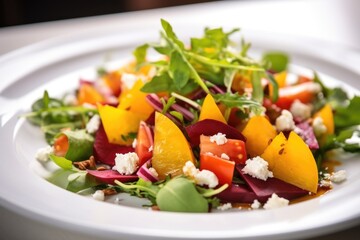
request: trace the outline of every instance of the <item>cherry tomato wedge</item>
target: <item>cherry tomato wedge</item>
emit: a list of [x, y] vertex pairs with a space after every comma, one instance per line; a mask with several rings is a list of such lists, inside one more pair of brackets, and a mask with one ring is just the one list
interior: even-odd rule
[[152, 134], [150, 129], [146, 124], [145, 122], [140, 122], [139, 130], [137, 136], [137, 141], [136, 145], [135, 150], [139, 158], [139, 165], [141, 166], [151, 158], [153, 154], [151, 148], [153, 145], [153, 139]]
[[221, 145], [217, 145], [215, 142], [211, 142], [209, 136], [200, 135], [200, 153], [202, 154], [211, 153], [220, 158], [222, 154], [225, 154], [230, 158], [225, 160], [228, 160], [233, 161], [238, 164], [244, 164], [246, 160], [247, 156], [245, 145], [244, 141], [233, 139], [227, 139], [226, 143]]
[[62, 135], [55, 139], [54, 144], [54, 154], [57, 156], [64, 157], [66, 154], [68, 150], [69, 146], [68, 137], [66, 135], [62, 134]]
[[235, 162], [227, 160], [222, 159], [218, 157], [207, 154], [200, 154], [200, 169], [203, 170], [205, 169], [210, 171], [214, 173], [217, 177], [220, 185], [227, 184], [231, 185], [233, 177], [235, 166]]
[[275, 104], [279, 107], [283, 109], [290, 109], [291, 106], [293, 102], [297, 99], [299, 100], [303, 103], [309, 103], [312, 101], [319, 89], [317, 84], [313, 82], [306, 82], [297, 85], [285, 87], [279, 89], [279, 96], [278, 100]]

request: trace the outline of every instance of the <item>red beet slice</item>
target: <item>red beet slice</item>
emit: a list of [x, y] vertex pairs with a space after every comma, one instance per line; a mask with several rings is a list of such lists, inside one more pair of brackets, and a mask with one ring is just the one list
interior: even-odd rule
[[115, 165], [115, 161], [116, 153], [119, 153], [124, 154], [130, 152], [135, 152], [134, 148], [128, 146], [124, 146], [116, 144], [109, 143], [104, 129], [102, 125], [103, 124], [101, 124], [96, 134], [95, 139], [93, 150], [95, 159], [98, 161], [112, 166]]
[[275, 192], [279, 197], [287, 198], [285, 199], [291, 200], [308, 194], [308, 191], [299, 188], [295, 186], [278, 179], [274, 178], [269, 178], [265, 181], [255, 178], [249, 175], [243, 173], [242, 170], [245, 165], [237, 165], [236, 168], [239, 173], [243, 179], [248, 185], [251, 190], [256, 194], [258, 201], [263, 203], [266, 202], [269, 197]]
[[229, 186], [226, 190], [215, 196], [217, 197], [223, 202], [243, 203], [252, 203], [256, 198], [257, 200], [257, 195], [248, 188], [247, 186], [243, 185], [231, 184], [233, 185]]
[[216, 134], [220, 132], [221, 133], [226, 134], [226, 137], [232, 139], [237, 139], [241, 140], [245, 142], [247, 140], [246, 139], [237, 129], [219, 121], [209, 119], [205, 119], [187, 127], [186, 126], [186, 131], [190, 139], [190, 142], [192, 147], [197, 146], [200, 144], [200, 136], [202, 135], [211, 136]]
[[128, 182], [135, 181], [139, 178], [138, 177], [137, 175], [121, 175], [118, 171], [112, 170], [104, 170], [100, 171], [96, 170], [87, 170], [87, 173], [93, 176], [100, 181], [104, 183], [110, 184], [114, 184], [114, 181], [117, 180], [121, 182]]
[[310, 126], [308, 122], [301, 122], [303, 123], [296, 124], [297, 128], [301, 129], [297, 132], [299, 135], [305, 142], [309, 147], [310, 149], [314, 150], [319, 149], [319, 145], [314, 133], [312, 126]]

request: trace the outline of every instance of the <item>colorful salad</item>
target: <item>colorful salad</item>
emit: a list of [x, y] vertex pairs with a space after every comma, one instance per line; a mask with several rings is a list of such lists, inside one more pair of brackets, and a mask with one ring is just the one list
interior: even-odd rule
[[[26, 115], [27, 120], [41, 128], [49, 146], [37, 150], [36, 159], [44, 164], [55, 163], [58, 169], [47, 180], [74, 193], [91, 196], [98, 200], [104, 200], [109, 196], [124, 192], [137, 197], [148, 199], [150, 204], [144, 207], [162, 211], [187, 212], [205, 212], [235, 208], [270, 209], [284, 206], [325, 192], [346, 179], [346, 170], [334, 170], [333, 152], [356, 154], [360, 151], [360, 96], [351, 97], [341, 88], [330, 89], [324, 85], [316, 72], [310, 77], [288, 72], [289, 56], [280, 52], [265, 52], [260, 62], [248, 56], [249, 44], [242, 39], [239, 46], [229, 39], [239, 28], [227, 32], [220, 28], [205, 28], [203, 37], [191, 38], [187, 45], [179, 39], [168, 22], [161, 19], [162, 30], [160, 43], [149, 43], [138, 47], [133, 51], [134, 60], [114, 71], [109, 71], [104, 68], [98, 69], [98, 78], [91, 80], [80, 79], [78, 89], [60, 98], [53, 98], [45, 91], [43, 97], [32, 104], [32, 111]], [[152, 61], [146, 54], [151, 48], [155, 57]]]

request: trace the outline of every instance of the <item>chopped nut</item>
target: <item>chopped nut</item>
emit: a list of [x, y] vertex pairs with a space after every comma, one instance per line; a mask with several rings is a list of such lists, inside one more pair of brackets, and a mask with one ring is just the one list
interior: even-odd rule
[[74, 162], [73, 165], [81, 170], [92, 169], [96, 169], [96, 165], [94, 156], [92, 156], [87, 160], [76, 162]]

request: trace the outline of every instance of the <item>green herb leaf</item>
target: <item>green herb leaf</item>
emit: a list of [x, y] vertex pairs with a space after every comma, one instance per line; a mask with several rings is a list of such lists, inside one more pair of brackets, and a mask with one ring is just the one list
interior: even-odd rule
[[360, 98], [359, 96], [355, 96], [355, 97], [351, 99], [349, 105], [346, 107], [339, 107], [336, 109], [336, 113], [334, 116], [335, 128], [338, 129], [349, 127], [356, 125], [360, 125]]
[[62, 157], [56, 156], [52, 154], [48, 156], [50, 157], [50, 159], [57, 165], [63, 169], [68, 170], [74, 169], [72, 163], [73, 162], [69, 160], [64, 157]]
[[89, 159], [89, 158], [93, 153], [93, 148], [94, 138], [84, 130], [78, 130], [74, 131], [68, 130], [60, 134], [64, 134], [67, 137], [69, 146], [67, 151], [65, 155], [65, 158], [71, 161], [80, 161]]
[[256, 101], [249, 99], [245, 96], [241, 96], [237, 93], [227, 93], [223, 94], [217, 94], [213, 95], [214, 98], [216, 102], [224, 104], [227, 107], [235, 107], [240, 109], [251, 108], [255, 110], [258, 109], [258, 110], [262, 110], [262, 104]]
[[147, 51], [149, 47], [149, 45], [148, 44], [144, 44], [136, 48], [133, 52], [133, 54], [136, 60], [137, 65], [139, 65], [145, 62], [146, 60]]
[[252, 94], [252, 98], [258, 102], [261, 103], [263, 102], [263, 95], [264, 93], [262, 88], [261, 79], [261, 75], [259, 72], [255, 71], [252, 73], [252, 77], [251, 80], [253, 89]]
[[266, 73], [266, 75], [269, 81], [273, 88], [272, 98], [272, 102], [276, 102], [278, 99], [279, 89], [277, 81], [275, 80], [272, 74]]
[[175, 97], [173, 96], [171, 97], [170, 97], [166, 102], [164, 98], [159, 99], [162, 101], [163, 106], [162, 113], [165, 114], [174, 103], [176, 103]]
[[190, 70], [182, 55], [177, 51], [173, 51], [170, 58], [169, 73], [169, 74], [172, 78], [174, 81], [174, 83], [178, 90], [180, 90], [186, 85], [189, 80], [190, 74]]
[[289, 62], [289, 58], [288, 55], [282, 52], [276, 51], [270, 51], [272, 52], [267, 52], [263, 54], [262, 60], [270, 64], [270, 69], [276, 72], [280, 72], [286, 70]]
[[167, 37], [176, 43], [180, 48], [182, 50], [184, 49], [184, 45], [177, 37], [173, 30], [172, 26], [166, 20], [162, 19], [161, 20], [161, 24], [165, 33], [166, 33]]
[[184, 212], [208, 212], [208, 202], [196, 189], [193, 182], [187, 179], [182, 177], [172, 179], [165, 184], [165, 186], [160, 189], [156, 197], [156, 201], [161, 211]]

